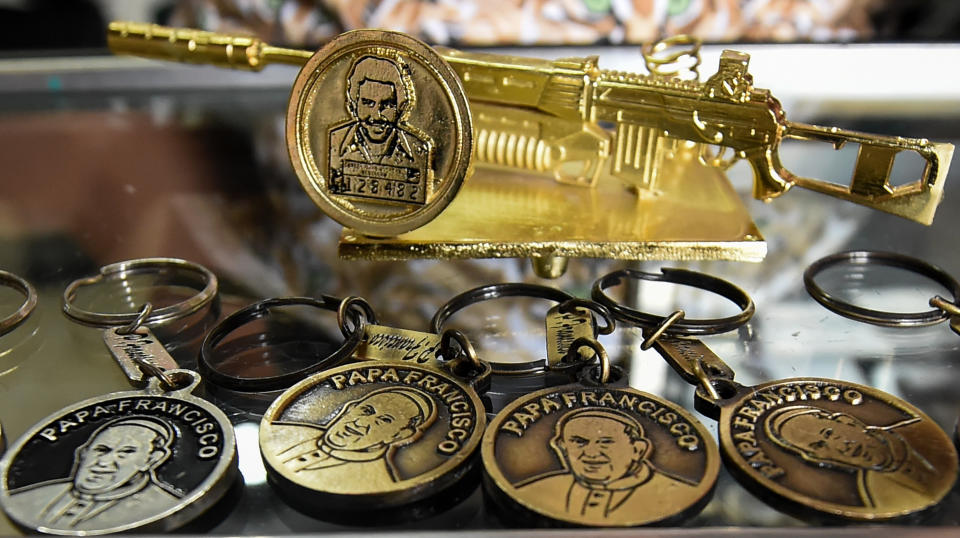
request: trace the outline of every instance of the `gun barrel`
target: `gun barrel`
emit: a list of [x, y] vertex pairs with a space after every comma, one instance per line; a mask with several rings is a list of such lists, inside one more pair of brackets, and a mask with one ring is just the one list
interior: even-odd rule
[[263, 43], [260, 38], [222, 34], [191, 29], [178, 29], [157, 25], [126, 22], [110, 22], [108, 29], [108, 46], [113, 52], [163, 60], [215, 65], [221, 67], [258, 71], [270, 63], [283, 63], [302, 66], [313, 53], [309, 51], [276, 47]]

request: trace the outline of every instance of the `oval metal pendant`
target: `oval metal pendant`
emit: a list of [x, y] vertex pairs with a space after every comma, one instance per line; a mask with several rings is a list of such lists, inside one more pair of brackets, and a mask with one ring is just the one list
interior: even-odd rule
[[764, 500], [780, 500], [786, 510], [802, 516], [827, 517], [869, 521], [898, 518], [924, 510], [938, 503], [952, 489], [958, 470], [957, 454], [949, 437], [936, 423], [914, 406], [882, 391], [854, 383], [821, 378], [796, 378], [776, 381], [742, 389], [737, 395], [721, 403], [719, 428], [722, 450], [728, 469], [749, 489]]
[[676, 404], [630, 388], [567, 386], [538, 391], [517, 400], [498, 413], [484, 437], [482, 452], [488, 494], [507, 512], [523, 518], [533, 512], [553, 524], [585, 526], [633, 526], [675, 521], [696, 513], [709, 501], [719, 470], [719, 451], [705, 427], [688, 412]]
[[45, 533], [68, 535], [86, 535], [122, 532], [161, 532], [175, 529], [200, 515], [224, 496], [238, 477], [235, 440], [231, 423], [224, 413], [208, 402], [189, 394], [199, 383], [199, 375], [187, 370], [168, 370], [170, 376], [191, 375], [192, 383], [184, 389], [165, 392], [154, 378], [145, 390], [113, 393], [78, 402], [47, 417], [19, 438], [0, 461], [0, 503], [9, 517], [19, 525]]
[[475, 391], [454, 377], [436, 369], [411, 365], [368, 362], [346, 365], [311, 376], [284, 392], [265, 413], [260, 428], [260, 447], [270, 480], [293, 504], [314, 507], [319, 510], [340, 509], [351, 510], [394, 507], [411, 503], [439, 494], [455, 484], [472, 469], [475, 458], [471, 458], [480, 442], [486, 422], [484, 409]]
[[472, 120], [460, 79], [446, 61], [426, 44], [401, 33], [378, 30], [355, 30], [338, 36], [311, 57], [301, 70], [293, 86], [286, 122], [287, 143], [292, 165], [309, 197], [331, 218], [364, 234], [392, 237], [428, 223], [449, 204], [472, 169]]

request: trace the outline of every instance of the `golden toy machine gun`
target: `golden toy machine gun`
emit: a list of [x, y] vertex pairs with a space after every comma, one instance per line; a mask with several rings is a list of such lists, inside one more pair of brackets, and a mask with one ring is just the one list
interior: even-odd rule
[[[680, 139], [732, 150], [733, 157], [748, 160], [754, 172], [753, 197], [768, 201], [796, 185], [930, 225], [942, 193], [954, 147], [950, 144], [918, 139], [876, 135], [788, 121], [779, 101], [767, 90], [754, 88], [747, 54], [729, 50], [722, 52], [718, 72], [703, 82], [656, 74], [646, 75], [600, 70], [595, 57], [546, 60], [436, 48], [461, 78], [475, 121], [475, 155], [477, 162], [550, 173], [560, 182], [592, 186], [604, 167], [631, 187], [642, 189], [650, 185], [651, 152], [657, 139]], [[109, 27], [108, 43], [114, 52], [257, 71], [270, 62], [304, 65], [313, 52], [269, 46], [256, 38], [142, 24], [114, 22]], [[781, 164], [778, 148], [786, 138], [827, 141], [837, 149], [849, 142], [861, 145], [851, 180], [845, 185], [794, 175]], [[892, 187], [889, 180], [895, 158], [902, 152], [915, 152], [925, 161], [918, 181]], [[731, 163], [716, 156], [704, 160], [717, 165]]]

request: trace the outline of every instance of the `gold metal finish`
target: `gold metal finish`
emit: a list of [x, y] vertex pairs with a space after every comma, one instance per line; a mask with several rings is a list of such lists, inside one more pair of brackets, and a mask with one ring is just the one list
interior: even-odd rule
[[[645, 60], [655, 68], [651, 76], [598, 69], [596, 57], [546, 60], [436, 48], [462, 79], [476, 122], [476, 157], [478, 162], [549, 173], [559, 182], [595, 186], [601, 169], [608, 165], [625, 184], [638, 189], [652, 189], [657, 178], [674, 181], [676, 177], [657, 170], [658, 163], [672, 151], [677, 138], [698, 143], [701, 154], [709, 155], [702, 145], [731, 149], [733, 157], [705, 156], [704, 161], [727, 166], [736, 158], [746, 159], [754, 170], [754, 197], [767, 201], [796, 185], [930, 225], [940, 199], [953, 151], [952, 144], [872, 134], [791, 122], [769, 90], [753, 88], [753, 77], [748, 71], [749, 55], [731, 50], [723, 51], [717, 73], [704, 82], [683, 80], [660, 68], [653, 53], [668, 46], [684, 44], [682, 40], [665, 41], [649, 50]], [[299, 57], [291, 51], [280, 52], [245, 37], [235, 45], [235, 37], [127, 23], [111, 23], [108, 42], [114, 51], [182, 61], [207, 62], [230, 67], [260, 66], [273, 59], [294, 64]], [[858, 157], [849, 185], [798, 176], [788, 171], [780, 162], [779, 147], [785, 138], [827, 141], [838, 149], [848, 142], [861, 145]], [[916, 152], [926, 163], [915, 182], [895, 187], [888, 184], [894, 160], [900, 152]], [[258, 59], [235, 60], [236, 48], [246, 44], [245, 53]], [[684, 54], [698, 55], [697, 48], [665, 56], [666, 64]]]
[[536, 391], [513, 402], [496, 415], [484, 436], [481, 452], [486, 475], [485, 488], [495, 502], [529, 526], [531, 514], [555, 523], [579, 526], [634, 526], [678, 521], [698, 511], [709, 499], [718, 475], [720, 458], [716, 444], [704, 426], [682, 407], [652, 395], [628, 388], [566, 386]]
[[318, 51], [302, 68], [293, 86], [286, 122], [287, 146], [292, 164], [306, 192], [331, 218], [362, 233], [380, 236], [393, 236], [422, 226], [446, 208], [472, 170], [472, 120], [459, 78], [439, 55], [422, 42], [400, 33], [374, 30], [359, 30], [342, 34]]
[[509, 171], [478, 170], [446, 210], [430, 223], [416, 230], [390, 238], [372, 238], [348, 229], [342, 232], [339, 250], [340, 256], [347, 259], [397, 260], [428, 258], [449, 259], [495, 257], [589, 257], [634, 260], [730, 260], [760, 262], [766, 254], [766, 245], [738, 195], [718, 170], [700, 163], [692, 148], [687, 148], [674, 159], [665, 163], [665, 172], [676, 181], [663, 182], [658, 192], [633, 196], [615, 181], [600, 181], [594, 189], [559, 188], [546, 179]]

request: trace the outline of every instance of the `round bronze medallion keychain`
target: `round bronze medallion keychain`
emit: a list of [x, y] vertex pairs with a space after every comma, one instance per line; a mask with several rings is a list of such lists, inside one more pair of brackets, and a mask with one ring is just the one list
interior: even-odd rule
[[472, 169], [472, 120], [460, 80], [445, 60], [427, 45], [407, 35], [383, 30], [355, 30], [336, 37], [308, 60], [294, 83], [287, 115], [287, 143], [291, 161], [305, 191], [331, 218], [366, 235], [391, 236], [409, 231], [429, 222], [449, 204]]
[[[440, 338], [438, 356], [457, 356], [442, 367], [401, 360], [367, 360], [322, 371], [295, 384], [276, 399], [264, 415], [260, 427], [260, 447], [270, 480], [290, 502], [319, 511], [344, 510], [353, 513], [369, 509], [387, 510], [443, 495], [470, 474], [486, 423], [485, 408], [470, 382], [478, 371], [488, 377], [490, 368], [480, 364], [466, 338], [455, 331], [446, 331]], [[364, 327], [372, 315], [369, 308], [349, 310], [364, 301], [349, 297], [341, 305], [341, 328], [348, 339], [354, 334], [365, 334]], [[355, 323], [351, 326], [343, 321], [349, 317]]]
[[693, 415], [674, 403], [634, 389], [606, 384], [611, 375], [606, 354], [601, 345], [591, 338], [579, 338], [569, 348], [572, 355], [581, 347], [591, 347], [602, 361], [598, 381], [591, 382], [589, 370], [580, 376], [584, 383], [544, 389], [520, 397], [497, 414], [484, 436], [482, 455], [486, 472], [485, 489], [499, 506], [526, 522], [532, 514], [547, 525], [595, 526], [638, 526], [678, 521], [699, 511], [710, 499], [719, 471], [719, 454], [710, 434]]
[[[728, 470], [746, 488], [765, 501], [803, 518], [866, 521], [890, 520], [916, 514], [939, 503], [952, 488], [959, 468], [953, 443], [936, 423], [914, 406], [880, 390], [844, 381], [819, 378], [790, 378], [747, 387], [733, 381], [734, 372], [703, 343], [689, 335], [720, 333], [748, 320], [755, 308], [746, 292], [722, 279], [691, 271], [665, 268], [661, 274], [624, 270], [601, 277], [594, 285], [594, 298], [611, 309], [620, 320], [636, 323], [649, 332], [642, 348], [653, 346], [684, 379], [697, 386], [695, 401], [699, 411], [719, 421], [720, 447]], [[685, 320], [682, 310], [664, 318], [616, 304], [604, 291], [629, 278], [669, 282], [696, 287], [724, 296], [742, 308], [739, 315], [717, 320]]]
[[[81, 401], [47, 416], [19, 438], [0, 461], [0, 506], [16, 524], [41, 532], [66, 535], [92, 535], [122, 532], [153, 532], [173, 530], [196, 518], [221, 499], [235, 482], [238, 473], [235, 440], [231, 423], [224, 413], [208, 402], [193, 395], [201, 379], [195, 372], [175, 368], [176, 364], [145, 324], [179, 319], [200, 310], [216, 297], [216, 276], [200, 266], [180, 260], [162, 258], [124, 262], [104, 267], [99, 275], [71, 283], [64, 295], [64, 309], [69, 317], [99, 326], [123, 325], [105, 331], [104, 341], [133, 382], [147, 385], [141, 390], [111, 393]], [[111, 279], [125, 280], [131, 273], [174, 273], [198, 275], [206, 282], [201, 291], [185, 301], [153, 311], [148, 305], [137, 313], [100, 313], [80, 309], [73, 302], [77, 288]]]

